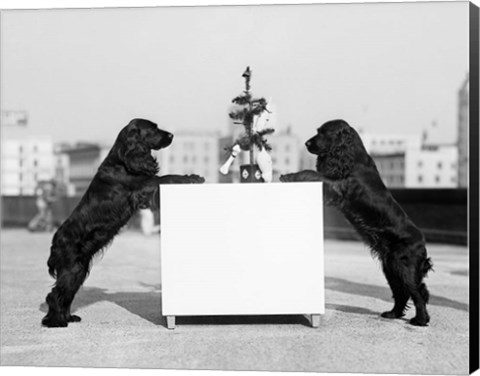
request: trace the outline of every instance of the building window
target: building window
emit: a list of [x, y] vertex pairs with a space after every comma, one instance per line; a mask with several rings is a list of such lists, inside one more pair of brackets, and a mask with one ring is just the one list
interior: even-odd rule
[[442, 169], [442, 162], [439, 162], [437, 163], [438, 169]]
[[440, 182], [440, 178], [437, 174], [437, 176], [435, 176], [435, 182], [438, 183]]
[[423, 177], [424, 176], [420, 175], [418, 177], [418, 182], [421, 183], [423, 182]]
[[210, 147], [210, 145], [207, 141], [204, 145], [205, 150], [208, 151]]
[[19, 147], [19, 152], [20, 154], [23, 153], [23, 147], [21, 144]]
[[38, 150], [38, 149], [37, 145], [34, 145], [33, 147], [33, 151], [35, 154]]
[[19, 175], [19, 181], [21, 182], [23, 179], [23, 175], [21, 172]]
[[169, 159], [171, 164], [172, 163], [173, 163], [175, 159], [173, 155], [171, 155]]
[[192, 156], [192, 163], [195, 163], [196, 161], [196, 156]]
[[38, 162], [35, 158], [33, 162], [34, 167], [38, 167]]
[[418, 167], [422, 167], [423, 166], [423, 162], [422, 161], [418, 161]]
[[204, 157], [204, 162], [207, 163], [209, 162], [209, 157], [207, 156]]
[[288, 165], [290, 164], [290, 160], [287, 156], [287, 158], [285, 158], [285, 164]]
[[290, 145], [288, 144], [285, 145], [285, 150], [286, 152], [290, 151]]
[[188, 162], [188, 157], [186, 154], [183, 158], [183, 162], [186, 163]]

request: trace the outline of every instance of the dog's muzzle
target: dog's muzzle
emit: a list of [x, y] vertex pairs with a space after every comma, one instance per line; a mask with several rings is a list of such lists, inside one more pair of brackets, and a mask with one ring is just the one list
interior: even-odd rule
[[160, 149], [168, 147], [172, 142], [174, 137], [173, 133], [165, 132], [159, 137], [159, 140], [155, 142], [154, 146], [153, 148], [157, 150]]
[[310, 139], [311, 140], [306, 141], [305, 145], [308, 151], [313, 154], [316, 154], [318, 150], [316, 146], [314, 141]]

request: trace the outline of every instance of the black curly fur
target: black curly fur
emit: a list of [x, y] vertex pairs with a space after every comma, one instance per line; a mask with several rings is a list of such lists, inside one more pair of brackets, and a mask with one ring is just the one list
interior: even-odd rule
[[426, 308], [429, 298], [429, 293], [423, 279], [432, 268], [432, 261], [427, 255], [424, 236], [407, 215], [393, 197], [382, 181], [374, 162], [365, 149], [358, 133], [343, 120], [334, 120], [324, 124], [317, 130], [317, 134], [306, 142], [306, 147], [310, 153], [317, 155], [317, 171], [307, 170], [292, 174], [283, 175], [280, 180], [285, 182], [292, 181], [320, 181], [324, 182], [325, 200], [328, 205], [336, 206], [344, 215], [370, 247], [373, 253], [381, 262], [383, 271], [392, 290], [395, 303], [393, 309], [381, 315], [387, 318], [399, 318], [404, 315], [409, 297], [413, 300], [416, 310], [416, 316], [410, 320], [410, 324], [424, 326], [431, 320]]
[[49, 275], [57, 279], [53, 289], [47, 296], [48, 312], [41, 322], [46, 327], [65, 327], [69, 322], [80, 321], [80, 317], [70, 314], [70, 307], [75, 295], [89, 273], [92, 259], [97, 254], [109, 244], [113, 238], [139, 208], [155, 207], [158, 203], [158, 184], [181, 183], [200, 183], [205, 180], [195, 175], [183, 176], [177, 175], [155, 176], [159, 169], [157, 162], [151, 155], [152, 148], [156, 150], [169, 146], [173, 138], [171, 133], [158, 129], [156, 124], [144, 119], [134, 119], [120, 132], [110, 152], [102, 163], [84, 195], [69, 217], [63, 223], [53, 236], [50, 256], [47, 262]]

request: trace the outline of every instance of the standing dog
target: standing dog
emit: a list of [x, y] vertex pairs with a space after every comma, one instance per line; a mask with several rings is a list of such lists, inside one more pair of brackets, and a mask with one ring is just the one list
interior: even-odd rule
[[151, 149], [158, 150], [171, 144], [173, 137], [171, 133], [158, 129], [157, 125], [147, 120], [135, 119], [122, 129], [109, 153], [99, 168], [83, 197], [71, 214], [58, 229], [53, 237], [48, 265], [49, 274], [57, 280], [53, 288], [47, 296], [48, 312], [41, 322], [46, 327], [66, 327], [69, 322], [80, 321], [80, 317], [70, 314], [70, 308], [75, 295], [89, 273], [92, 257], [109, 244], [114, 237], [138, 209], [154, 206], [159, 184], [184, 183], [203, 183], [204, 179], [196, 175], [181, 176], [177, 175], [155, 176], [159, 169], [157, 162], [151, 155]]
[[416, 310], [416, 316], [410, 320], [411, 325], [426, 326], [430, 319], [426, 307], [429, 297], [429, 293], [423, 279], [432, 267], [431, 259], [427, 257], [424, 236], [395, 200], [383, 183], [373, 160], [366, 151], [358, 133], [343, 120], [334, 120], [324, 124], [317, 130], [317, 134], [306, 142], [306, 147], [310, 153], [317, 155], [316, 171], [307, 170], [281, 176], [280, 180], [284, 182], [297, 181], [320, 181], [324, 183], [326, 203], [337, 207], [371, 248], [373, 254], [379, 258], [386, 278], [393, 293], [394, 303], [393, 309], [380, 315], [386, 318], [400, 318], [404, 315], [409, 297], [413, 300]]

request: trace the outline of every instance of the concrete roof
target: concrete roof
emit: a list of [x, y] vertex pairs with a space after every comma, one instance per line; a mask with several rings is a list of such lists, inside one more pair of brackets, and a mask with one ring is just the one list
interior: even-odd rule
[[177, 318], [177, 329], [167, 330], [161, 310], [160, 248], [158, 236], [145, 237], [138, 232], [125, 231], [117, 237], [101, 259], [96, 260], [90, 276], [74, 301], [73, 311], [84, 319], [65, 328], [51, 329], [41, 327], [40, 322], [46, 311], [44, 299], [53, 282], [47, 273], [46, 263], [52, 234], [31, 234], [24, 230], [2, 230], [1, 247], [1, 365], [153, 368], [339, 372], [433, 374], [468, 374], [469, 323], [468, 314], [468, 252], [466, 247], [448, 245], [430, 245], [428, 249], [436, 270], [426, 280], [431, 293], [429, 308], [431, 322], [429, 327], [413, 327], [406, 322], [413, 314], [412, 308], [402, 320], [381, 319], [379, 313], [392, 307], [391, 293], [379, 266], [361, 242], [325, 241], [326, 313], [322, 317], [320, 327], [313, 330], [304, 316], [216, 317], [191, 317]]

